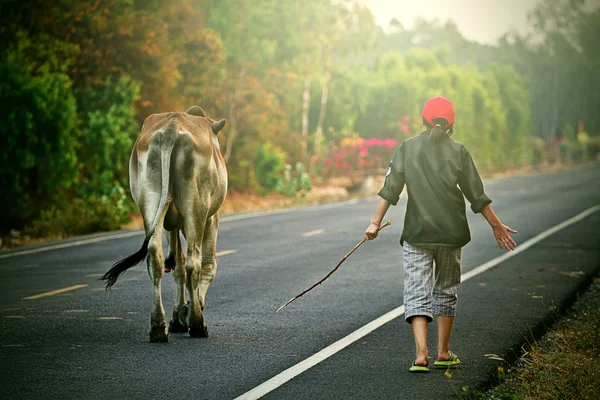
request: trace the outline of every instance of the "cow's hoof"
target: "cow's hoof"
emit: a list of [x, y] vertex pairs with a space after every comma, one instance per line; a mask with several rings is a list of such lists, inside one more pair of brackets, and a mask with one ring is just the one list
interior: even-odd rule
[[206, 338], [210, 335], [208, 335], [208, 330], [206, 326], [202, 326], [204, 327], [190, 327], [189, 331], [189, 335], [194, 338]]
[[172, 333], [186, 333], [188, 332], [188, 328], [187, 324], [183, 325], [179, 319], [172, 319], [169, 324], [169, 332]]
[[168, 342], [168, 334], [167, 330], [165, 326], [160, 326], [158, 327], [152, 327], [149, 334], [151, 343], [164, 343]]

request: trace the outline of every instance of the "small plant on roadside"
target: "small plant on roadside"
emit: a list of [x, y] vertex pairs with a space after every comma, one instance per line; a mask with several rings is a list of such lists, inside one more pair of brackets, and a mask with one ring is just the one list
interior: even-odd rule
[[109, 195], [102, 195], [92, 194], [86, 199], [76, 198], [69, 200], [64, 199], [41, 212], [40, 217], [24, 230], [26, 234], [43, 237], [60, 237], [121, 229], [122, 225], [130, 221], [130, 214], [136, 209], [126, 190], [116, 184]]
[[285, 167], [285, 153], [267, 142], [258, 148], [256, 154], [253, 165], [256, 179], [260, 186], [267, 191], [271, 191], [276, 189], [281, 175]]
[[307, 172], [304, 171], [303, 163], [297, 162], [294, 169], [290, 164], [287, 164], [283, 172], [283, 177], [278, 180], [277, 187], [277, 193], [290, 197], [296, 197], [299, 193], [303, 198], [312, 187], [311, 180]]

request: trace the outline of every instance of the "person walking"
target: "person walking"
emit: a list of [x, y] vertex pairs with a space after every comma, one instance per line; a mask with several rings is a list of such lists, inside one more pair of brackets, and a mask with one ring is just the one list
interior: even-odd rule
[[396, 151], [387, 171], [384, 185], [378, 194], [381, 198], [374, 216], [365, 232], [365, 239], [372, 240], [378, 236], [377, 231], [390, 205], [396, 205], [405, 184], [408, 196], [404, 226], [400, 242], [403, 248], [405, 321], [412, 325], [416, 349], [416, 357], [409, 370], [413, 372], [429, 372], [427, 343], [428, 325], [436, 316], [438, 333], [437, 359], [433, 365], [446, 367], [460, 364], [460, 358], [450, 350], [450, 338], [455, 315], [461, 276], [461, 261], [462, 249], [471, 239], [466, 214], [464, 196], [468, 200], [474, 213], [481, 213], [490, 225], [500, 249], [514, 250], [516, 243], [510, 234], [518, 232], [501, 223], [491, 206], [491, 199], [485, 194], [483, 184], [473, 160], [464, 145], [450, 138], [453, 132], [455, 118], [453, 104], [445, 97], [435, 97], [426, 102], [422, 112], [424, 132], [403, 142]]

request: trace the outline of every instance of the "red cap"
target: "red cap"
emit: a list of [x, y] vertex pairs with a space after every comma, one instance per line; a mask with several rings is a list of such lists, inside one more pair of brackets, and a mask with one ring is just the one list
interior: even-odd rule
[[445, 119], [449, 122], [447, 126], [453, 125], [455, 121], [455, 115], [453, 106], [451, 102], [447, 99], [443, 97], [436, 97], [427, 101], [424, 106], [422, 113], [422, 117], [433, 126], [435, 125], [433, 121], [434, 119], [441, 118]]

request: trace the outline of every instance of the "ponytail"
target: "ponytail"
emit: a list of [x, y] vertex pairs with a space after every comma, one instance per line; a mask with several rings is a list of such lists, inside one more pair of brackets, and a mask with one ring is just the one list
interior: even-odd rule
[[437, 124], [431, 129], [429, 137], [430, 141], [437, 142], [443, 139], [443, 138], [447, 136], [440, 124]]
[[447, 120], [441, 118], [436, 118], [432, 121], [434, 125], [423, 119], [423, 121], [426, 127], [429, 128], [429, 140], [436, 143], [449, 136], [453, 133], [453, 126], [447, 126]]

